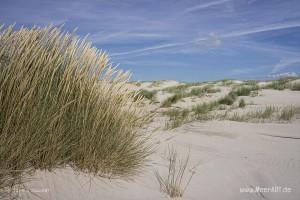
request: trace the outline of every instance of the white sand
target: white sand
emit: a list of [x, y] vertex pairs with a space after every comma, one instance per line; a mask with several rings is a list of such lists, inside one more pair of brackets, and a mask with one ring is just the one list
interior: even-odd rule
[[[234, 200], [247, 199], [298, 200], [300, 196], [300, 122], [296, 120], [290, 123], [252, 123], [225, 121], [191, 122], [173, 130], [166, 130], [160, 129], [153, 133], [153, 141], [157, 146], [157, 151], [151, 156], [150, 161], [139, 177], [135, 178], [135, 182], [109, 181], [105, 179], [91, 179], [82, 175], [75, 175], [71, 169], [56, 170], [55, 173], [43, 172], [36, 174], [36, 180], [29, 182], [30, 188], [44, 199], [67, 200], [96, 199], [107, 200], [151, 200], [168, 199], [165, 194], [161, 193], [153, 171], [157, 170], [166, 172], [167, 164], [164, 158], [168, 146], [174, 146], [182, 157], [190, 150], [190, 162], [192, 167], [198, 165], [195, 169], [196, 173], [182, 198], [188, 200], [211, 199]], [[275, 105], [283, 106], [300, 104], [300, 92], [291, 91], [261, 90], [258, 97], [244, 97], [247, 103], [251, 101], [258, 106]], [[258, 187], [270, 188], [276, 186], [291, 188], [291, 192], [240, 193], [240, 188], [253, 188]], [[158, 115], [151, 124], [153, 130], [162, 126], [164, 117]], [[22, 192], [24, 199], [39, 199], [31, 194]], [[162, 101], [166, 97], [166, 93], [159, 93], [158, 101]], [[181, 107], [185, 103], [191, 106], [192, 102], [186, 100], [176, 105]], [[224, 95], [227, 90], [223, 90], [216, 96]], [[207, 100], [197, 99], [198, 103]], [[174, 85], [174, 83], [166, 82], [170, 85]]]

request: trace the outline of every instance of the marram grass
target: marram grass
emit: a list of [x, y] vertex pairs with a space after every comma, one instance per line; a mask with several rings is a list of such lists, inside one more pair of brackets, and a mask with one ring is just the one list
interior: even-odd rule
[[[149, 115], [139, 106], [141, 98], [133, 101], [137, 94], [133, 94], [125, 85], [129, 78], [129, 73], [120, 71], [112, 66], [107, 55], [93, 47], [85, 39], [81, 40], [73, 34], [62, 32], [61, 28], [51, 27], [42, 28], [34, 27], [30, 29], [24, 28], [15, 31], [12, 26], [7, 28], [0, 28], [0, 165], [1, 177], [17, 177], [24, 171], [40, 169], [51, 170], [60, 167], [70, 166], [75, 170], [101, 176], [124, 178], [137, 173], [150, 152], [147, 143], [147, 138], [137, 132], [137, 129], [147, 121]], [[1, 184], [5, 180], [0, 180]]]

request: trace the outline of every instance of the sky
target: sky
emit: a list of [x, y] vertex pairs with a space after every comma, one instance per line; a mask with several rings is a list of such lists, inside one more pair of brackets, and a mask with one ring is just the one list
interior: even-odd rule
[[63, 30], [71, 31], [77, 28], [76, 33], [81, 36], [89, 35], [88, 40], [92, 42], [94, 46], [107, 52], [110, 56], [112, 63], [122, 69], [132, 71], [132, 80], [140, 81], [155, 80], [202, 81], [224, 79], [263, 79], [276, 78], [286, 75], [300, 74], [300, 0], [294, 0], [144, 0], [24, 0], [0, 0], [0, 24], [8, 24], [16, 23], [16, 27], [25, 26], [30, 27], [34, 25], [45, 26], [52, 24], [58, 26], [64, 24]]

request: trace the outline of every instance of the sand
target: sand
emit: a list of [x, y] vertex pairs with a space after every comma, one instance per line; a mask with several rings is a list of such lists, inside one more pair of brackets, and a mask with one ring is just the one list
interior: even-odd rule
[[[247, 199], [298, 200], [300, 196], [300, 124], [299, 119], [295, 119], [290, 122], [284, 123], [273, 122], [265, 123], [256, 123], [212, 120], [204, 122], [196, 121], [190, 122], [172, 130], [167, 130], [163, 128], [165, 117], [158, 115], [149, 126], [150, 128], [142, 130], [147, 134], [152, 134], [152, 141], [156, 146], [156, 150], [139, 176], [128, 182], [120, 180], [109, 180], [101, 178], [94, 178], [81, 174], [77, 174], [71, 169], [60, 169], [53, 172], [40, 172], [36, 173], [33, 180], [26, 185], [35, 193], [21, 192], [24, 199], [39, 199], [38, 195], [44, 199], [69, 200], [93, 199], [114, 200], [152, 200], [169, 199], [166, 194], [161, 193], [159, 186], [154, 174], [155, 169], [165, 174], [167, 169], [166, 152], [169, 147], [175, 147], [182, 158], [190, 151], [190, 168], [194, 167], [195, 173], [182, 198], [188, 200], [212, 199], [233, 200]], [[282, 91], [272, 90], [261, 90], [257, 97], [240, 97], [253, 104], [247, 109], [270, 105], [279, 106], [300, 105], [300, 92], [287, 90]], [[241, 192], [242, 188], [265, 188], [280, 187], [288, 192]], [[195, 100], [197, 104], [225, 94], [230, 90], [222, 88], [221, 93]], [[193, 105], [192, 100], [186, 99], [177, 103], [177, 107], [187, 107]], [[170, 94], [159, 92], [156, 100], [160, 102]], [[168, 81], [154, 88], [179, 84], [177, 82]], [[152, 109], [159, 109], [159, 103], [153, 103]], [[152, 83], [146, 83], [142, 88], [150, 87]]]

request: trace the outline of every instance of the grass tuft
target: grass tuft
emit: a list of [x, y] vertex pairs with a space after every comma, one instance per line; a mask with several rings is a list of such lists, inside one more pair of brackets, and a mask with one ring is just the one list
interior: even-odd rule
[[148, 90], [140, 90], [139, 95], [152, 101], [156, 100], [155, 99], [155, 96], [157, 92], [157, 90], [150, 91]]
[[244, 99], [240, 99], [239, 103], [239, 107], [242, 108], [244, 108], [246, 105]]
[[169, 121], [166, 122], [165, 127], [167, 129], [172, 129], [176, 128], [180, 126], [186, 122], [189, 116], [189, 110], [187, 109], [181, 109], [183, 110], [176, 109], [172, 109], [162, 113], [165, 115], [169, 116]]
[[237, 97], [235, 93], [234, 92], [230, 92], [229, 94], [224, 97], [220, 99], [219, 99], [218, 103], [221, 104], [228, 105], [232, 105], [235, 101]]
[[195, 172], [191, 172], [191, 173], [188, 178], [187, 176], [186, 178], [186, 174], [189, 162], [189, 154], [183, 159], [178, 159], [178, 155], [175, 149], [169, 149], [168, 162], [168, 172], [167, 176], [163, 177], [162, 177], [158, 171], [155, 171], [155, 175], [158, 182], [160, 186], [160, 190], [172, 198], [178, 198], [182, 197], [190, 182]]
[[126, 178], [137, 173], [149, 154], [149, 148], [146, 144], [147, 139], [137, 133], [137, 129], [147, 122], [148, 114], [140, 106], [141, 100], [134, 101], [135, 95], [126, 85], [130, 75], [129, 73], [120, 71], [111, 65], [108, 56], [95, 48], [84, 40], [80, 40], [73, 34], [62, 32], [60, 28], [52, 27], [41, 28], [35, 27], [31, 29], [23, 28], [16, 30], [12, 27], [0, 30], [0, 147], [0, 194], [3, 188], [2, 184], [11, 179], [16, 180], [26, 171], [43, 170], [51, 170], [61, 167], [69, 166], [76, 170], [100, 176]]
[[292, 106], [287, 106], [289, 107], [285, 107], [281, 109], [278, 117], [279, 120], [288, 121], [290, 121], [295, 115], [296, 114], [300, 113], [300, 107]]

